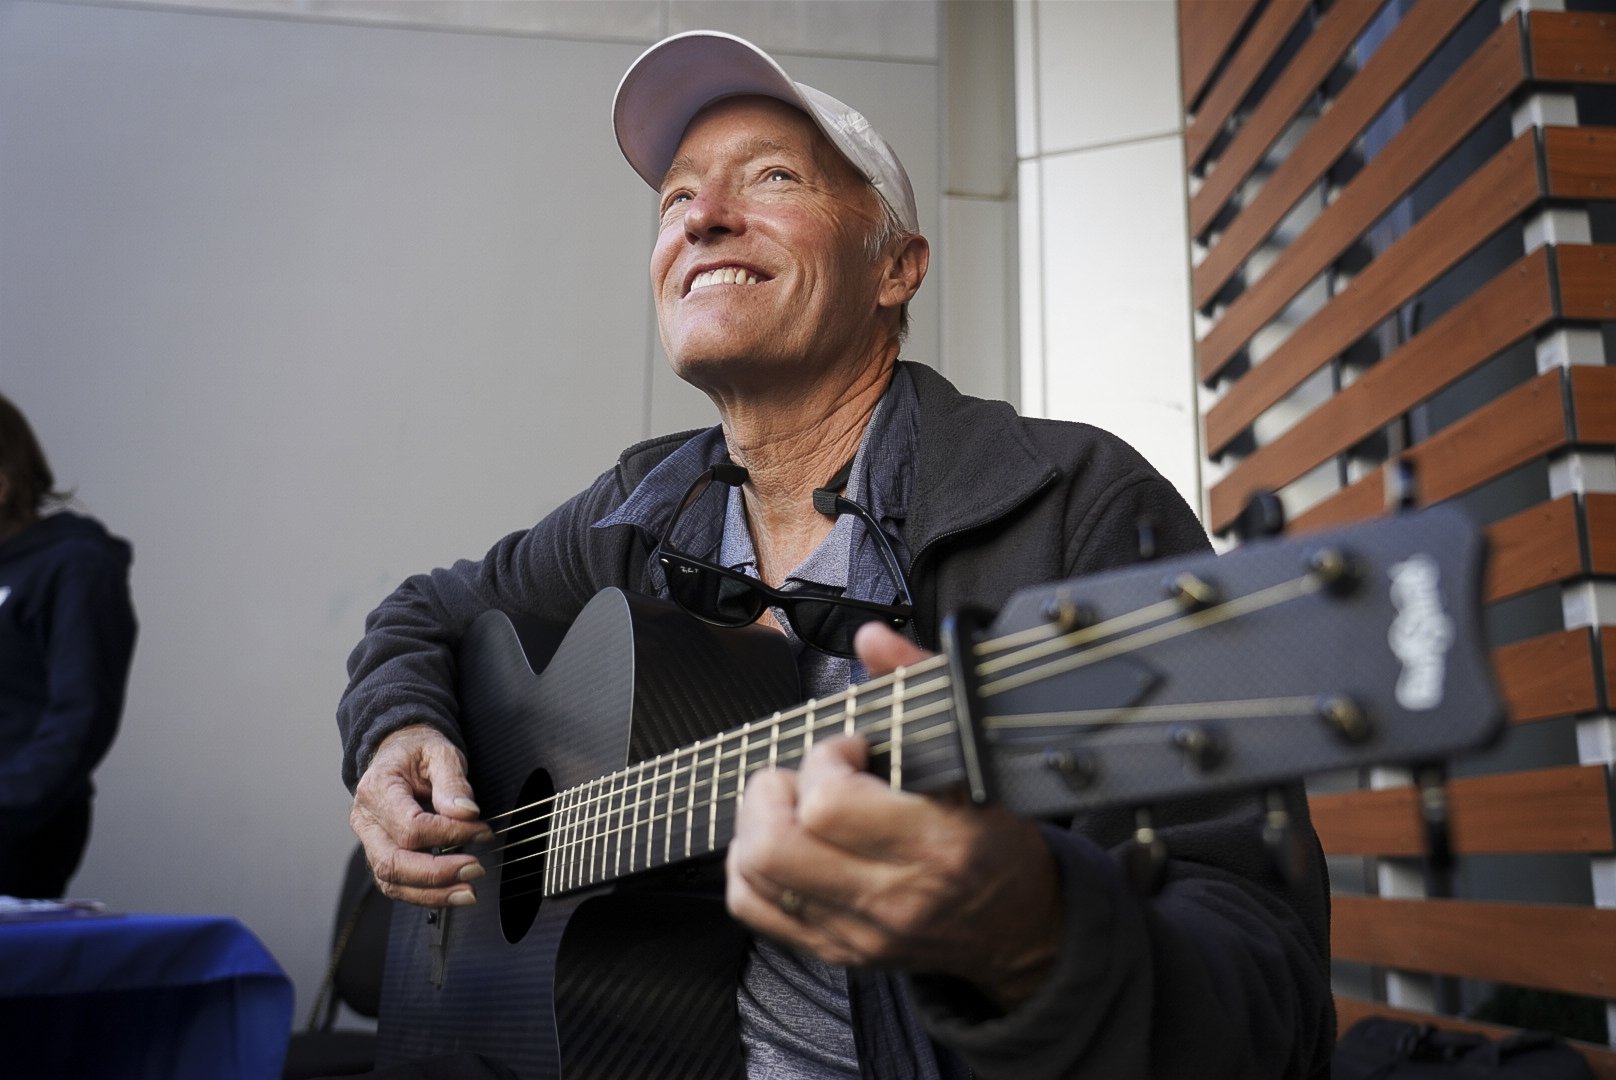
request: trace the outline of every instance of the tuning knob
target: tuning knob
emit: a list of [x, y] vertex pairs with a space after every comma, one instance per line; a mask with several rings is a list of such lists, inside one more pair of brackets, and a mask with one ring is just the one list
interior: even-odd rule
[[1040, 613], [1045, 620], [1054, 624], [1061, 633], [1065, 634], [1077, 631], [1093, 624], [1094, 614], [1090, 608], [1073, 600], [1067, 590], [1060, 589], [1042, 605]]
[[1080, 791], [1091, 787], [1097, 778], [1098, 767], [1091, 755], [1083, 754], [1064, 748], [1053, 748], [1045, 751], [1043, 755], [1043, 763], [1045, 767], [1054, 772], [1074, 791]]
[[1166, 846], [1154, 829], [1150, 811], [1140, 809], [1136, 814], [1136, 827], [1133, 839], [1126, 844], [1122, 853], [1122, 866], [1125, 877], [1131, 889], [1140, 896], [1156, 895], [1164, 884], [1167, 859]]
[[1166, 582], [1166, 594], [1188, 611], [1198, 611], [1216, 604], [1221, 598], [1220, 592], [1216, 586], [1191, 573], [1185, 572]]
[[1170, 737], [1171, 743], [1196, 770], [1203, 772], [1211, 771], [1223, 762], [1226, 755], [1226, 741], [1214, 728], [1203, 724], [1186, 724], [1173, 728]]
[[1266, 809], [1263, 826], [1263, 838], [1272, 869], [1289, 885], [1294, 885], [1307, 877], [1311, 858], [1311, 852], [1304, 832], [1295, 827], [1289, 804], [1290, 796], [1284, 789], [1272, 789], [1265, 793]]
[[1315, 712], [1339, 737], [1350, 744], [1357, 745], [1367, 741], [1373, 736], [1373, 726], [1364, 710], [1350, 697], [1340, 694], [1321, 695], [1315, 702]]
[[1348, 553], [1339, 548], [1328, 547], [1315, 550], [1308, 558], [1308, 570], [1332, 595], [1345, 596], [1354, 591], [1363, 579], [1363, 572], [1359, 562]]

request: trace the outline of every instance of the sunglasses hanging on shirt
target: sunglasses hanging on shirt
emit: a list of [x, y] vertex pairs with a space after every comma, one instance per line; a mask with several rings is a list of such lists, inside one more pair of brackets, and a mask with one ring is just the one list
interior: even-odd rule
[[801, 641], [823, 652], [846, 658], [854, 658], [853, 639], [858, 627], [875, 620], [899, 630], [913, 615], [913, 599], [888, 538], [868, 510], [837, 492], [850, 474], [851, 462], [813, 496], [815, 509], [829, 516], [852, 513], [866, 525], [897, 588], [893, 603], [887, 604], [815, 592], [810, 585], [786, 591], [771, 588], [758, 579], [675, 550], [667, 542], [683, 513], [715, 481], [734, 487], [746, 483], [747, 469], [731, 463], [717, 463], [698, 477], [677, 505], [652, 556], [663, 569], [671, 597], [688, 613], [715, 626], [736, 627], [752, 624], [770, 607], [778, 609]]

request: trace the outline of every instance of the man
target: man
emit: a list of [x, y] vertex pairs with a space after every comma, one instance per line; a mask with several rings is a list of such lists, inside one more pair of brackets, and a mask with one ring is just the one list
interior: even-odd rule
[[[892, 148], [844, 103], [790, 80], [769, 56], [729, 35], [701, 32], [668, 38], [637, 60], [620, 85], [614, 112], [618, 140], [632, 166], [659, 194], [660, 230], [650, 263], [664, 349], [678, 375], [707, 393], [720, 413], [717, 429], [635, 446], [591, 487], [527, 532], [507, 537], [482, 560], [410, 579], [372, 615], [339, 712], [354, 824], [385, 894], [422, 905], [471, 905], [482, 870], [472, 855], [426, 853], [486, 836], [456, 733], [450, 648], [473, 617], [491, 606], [566, 621], [605, 586], [668, 595], [669, 552], [699, 574], [744, 573], [779, 592], [760, 618], [792, 639], [806, 694], [822, 695], [924, 657], [943, 615], [967, 603], [996, 608], [1016, 588], [1136, 560], [1140, 521], [1149, 520], [1162, 552], [1203, 549], [1201, 529], [1168, 484], [1122, 442], [1087, 426], [1020, 419], [1007, 406], [963, 397], [928, 369], [897, 361], [906, 309], [929, 268], [908, 179]], [[1065, 827], [1022, 821], [999, 809], [896, 791], [862, 771], [868, 751], [860, 739], [819, 740], [797, 770], [762, 770], [749, 777], [726, 868], [728, 909], [756, 935], [736, 996], [749, 1076], [864, 1076], [1303, 1077], [1327, 1073], [1331, 1026], [1324, 899], [1320, 876], [1288, 889], [1267, 867], [1255, 799], [1174, 808], [1160, 817], [1172, 854], [1161, 890], [1143, 898], [1127, 888], [1110, 849], [1132, 834], [1126, 814], [1092, 814]], [[792, 593], [865, 600], [871, 618], [911, 614], [893, 570], [910, 578], [914, 607], [903, 637], [875, 620], [858, 630], [854, 660], [805, 618]]]

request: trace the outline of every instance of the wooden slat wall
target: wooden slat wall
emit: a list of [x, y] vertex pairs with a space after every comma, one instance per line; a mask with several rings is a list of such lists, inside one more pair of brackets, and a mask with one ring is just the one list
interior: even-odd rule
[[[1449, 785], [1453, 850], [1475, 895], [1409, 898], [1423, 852], [1416, 793], [1405, 785], [1313, 795], [1313, 817], [1328, 854], [1370, 860], [1370, 882], [1395, 883], [1398, 895], [1336, 895], [1332, 936], [1337, 958], [1370, 966], [1379, 1000], [1337, 994], [1342, 1026], [1374, 1012], [1499, 1034], [1462, 1016], [1421, 977], [1463, 979], [1460, 1008], [1498, 984], [1594, 998], [1616, 1020], [1616, 898], [1590, 863], [1591, 893], [1527, 903], [1484, 894], [1489, 858], [1535, 854], [1611, 865], [1616, 853], [1609, 745], [1616, 743], [1616, 609], [1600, 582], [1616, 575], [1616, 367], [1604, 352], [1616, 314], [1616, 238], [1593, 229], [1588, 208], [1616, 199], [1616, 130], [1579, 121], [1577, 102], [1616, 84], [1616, 14], [1526, 10], [1494, 0], [1240, 0], [1179, 0], [1197, 328], [1196, 375], [1203, 384], [1206, 524], [1226, 541], [1255, 494], [1278, 493], [1292, 532], [1330, 528], [1388, 512], [1388, 506], [1459, 500], [1485, 524], [1491, 554], [1484, 585], [1494, 672], [1515, 733], [1568, 731], [1557, 762], [1511, 755], [1512, 740]], [[1606, 1044], [1578, 1043], [1598, 1076], [1616, 1080], [1616, 1049]]]

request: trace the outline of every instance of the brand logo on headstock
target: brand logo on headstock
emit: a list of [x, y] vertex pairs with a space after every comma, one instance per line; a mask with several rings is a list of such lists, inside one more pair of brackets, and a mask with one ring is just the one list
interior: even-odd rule
[[1396, 685], [1395, 696], [1399, 704], [1410, 710], [1427, 710], [1441, 704], [1445, 659], [1454, 637], [1454, 622], [1442, 608], [1437, 564], [1429, 555], [1417, 555], [1390, 567], [1390, 601], [1398, 611], [1388, 630], [1388, 644], [1404, 667]]

